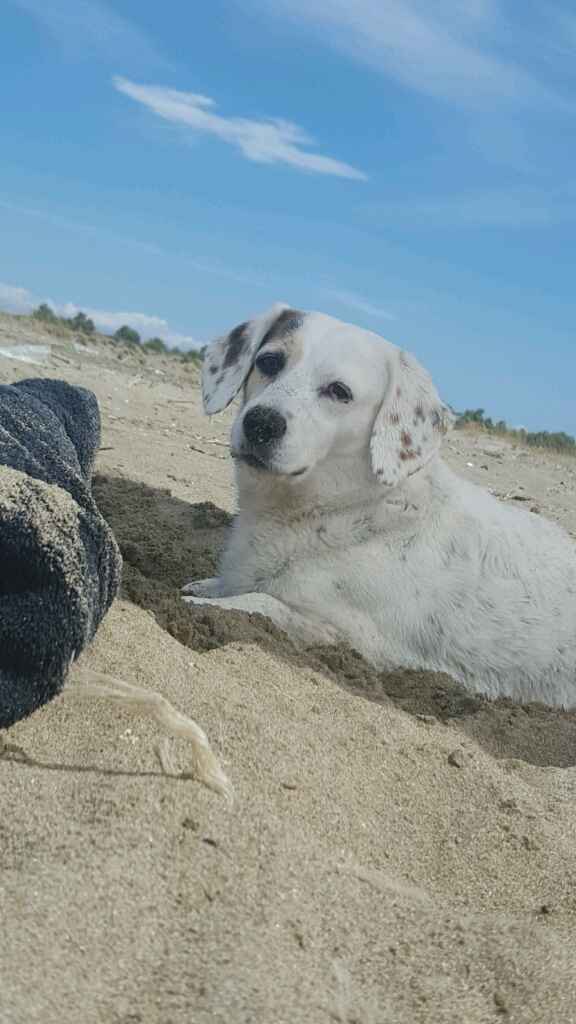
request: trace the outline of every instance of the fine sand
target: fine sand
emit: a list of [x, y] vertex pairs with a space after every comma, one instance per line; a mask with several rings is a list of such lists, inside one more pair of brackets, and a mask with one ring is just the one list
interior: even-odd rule
[[[0, 1024], [490, 1024], [568, 1024], [576, 1021], [576, 715], [504, 702], [492, 704], [467, 694], [447, 677], [423, 673], [379, 674], [345, 649], [302, 652], [260, 617], [184, 607], [177, 590], [186, 578], [211, 574], [234, 503], [226, 444], [230, 415], [209, 421], [202, 416], [196, 370], [101, 343], [84, 346], [40, 332], [25, 321], [0, 315], [0, 383], [31, 376], [58, 376], [94, 389], [101, 403], [104, 430], [94, 489], [99, 506], [115, 531], [125, 562], [123, 591], [83, 661], [86, 666], [160, 692], [205, 729], [235, 789], [234, 806], [190, 778], [164, 775], [154, 749], [161, 734], [151, 722], [104, 701], [60, 699], [5, 734], [0, 766]], [[522, 449], [477, 433], [455, 433], [445, 443], [448, 462], [508, 501], [524, 501], [576, 534], [576, 460]], [[173, 743], [172, 757], [185, 770], [186, 744]]]

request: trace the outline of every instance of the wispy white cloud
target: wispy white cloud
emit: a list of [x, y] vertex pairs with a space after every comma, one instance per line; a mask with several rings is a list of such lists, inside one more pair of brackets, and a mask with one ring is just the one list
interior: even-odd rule
[[372, 302], [361, 295], [351, 291], [338, 289], [325, 289], [326, 296], [330, 298], [341, 306], [346, 307], [378, 319], [395, 320], [395, 315], [388, 310]]
[[177, 346], [185, 350], [199, 346], [199, 341], [192, 336], [175, 331], [164, 318], [139, 312], [108, 311], [92, 307], [80, 306], [72, 302], [58, 303], [48, 298], [40, 298], [27, 289], [22, 287], [0, 282], [0, 308], [13, 313], [29, 313], [42, 302], [48, 304], [58, 316], [71, 318], [81, 311], [92, 319], [97, 329], [108, 334], [114, 333], [120, 326], [127, 325], [138, 331], [143, 341], [156, 336], [160, 337], [171, 347]]
[[15, 313], [28, 313], [32, 309], [34, 304], [30, 292], [24, 288], [0, 282], [0, 308]]
[[497, 0], [356, 0], [352, 3], [347, 0], [251, 0], [276, 15], [283, 14], [296, 21], [309, 24], [326, 41], [339, 50], [419, 92], [463, 106], [484, 108], [488, 105], [507, 106], [514, 105], [567, 107], [563, 100], [519, 65], [515, 59], [505, 57], [510, 32]]
[[390, 203], [371, 204], [366, 210], [372, 220], [376, 216], [380, 222], [400, 224], [403, 228], [442, 229], [501, 228], [513, 229], [546, 228], [576, 221], [576, 189], [570, 188], [547, 190], [533, 188], [522, 188], [473, 192]]
[[144, 66], [169, 66], [150, 39], [133, 23], [116, 12], [103, 0], [12, 0], [16, 5], [42, 23], [61, 47], [75, 59], [93, 57], [113, 66], [129, 61]]
[[183, 125], [197, 133], [208, 134], [236, 147], [249, 160], [263, 164], [285, 164], [299, 169], [321, 174], [356, 180], [367, 180], [364, 172], [344, 162], [312, 152], [307, 147], [313, 145], [313, 140], [298, 126], [291, 122], [275, 118], [260, 120], [237, 117], [225, 117], [216, 113], [214, 100], [203, 95], [184, 92], [160, 86], [138, 84], [121, 77], [114, 77], [114, 85], [119, 91], [140, 103], [160, 117], [174, 124]]

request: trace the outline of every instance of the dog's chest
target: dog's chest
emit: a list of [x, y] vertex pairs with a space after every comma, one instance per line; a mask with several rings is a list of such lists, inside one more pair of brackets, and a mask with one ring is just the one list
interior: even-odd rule
[[242, 590], [264, 591], [280, 598], [290, 596], [294, 599], [332, 602], [347, 591], [353, 579], [369, 580], [374, 572], [374, 557], [384, 555], [387, 546], [370, 515], [359, 513], [328, 519], [318, 516], [310, 516], [301, 520], [273, 521], [260, 520], [250, 523], [237, 522], [223, 565], [223, 573], [229, 578], [232, 573], [242, 584]]

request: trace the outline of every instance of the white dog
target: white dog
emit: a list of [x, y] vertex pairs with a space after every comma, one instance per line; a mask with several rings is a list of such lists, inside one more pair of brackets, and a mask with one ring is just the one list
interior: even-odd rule
[[318, 313], [305, 314], [279, 304], [262, 317], [241, 326], [209, 345], [203, 369], [203, 398], [208, 415], [221, 411], [243, 390], [243, 403], [232, 430], [231, 451], [236, 464], [240, 509], [221, 561], [219, 577], [186, 585], [187, 602], [263, 613], [295, 638], [308, 643], [347, 642], [378, 667], [425, 669], [446, 672], [473, 691], [564, 706], [576, 706], [576, 548], [559, 527], [531, 513], [498, 502], [486, 492], [454, 475], [440, 458], [441, 439], [453, 421], [428, 376], [414, 358], [374, 334]]

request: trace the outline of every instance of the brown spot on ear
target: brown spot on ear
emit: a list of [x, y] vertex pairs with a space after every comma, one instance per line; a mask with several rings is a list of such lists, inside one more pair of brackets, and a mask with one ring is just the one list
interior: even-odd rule
[[407, 432], [403, 431], [401, 435], [401, 442], [404, 448], [408, 449], [412, 447], [412, 439], [411, 435]]
[[242, 323], [231, 331], [228, 338], [226, 353], [223, 365], [225, 370], [237, 362], [248, 340], [247, 331], [248, 323]]
[[409, 448], [405, 448], [400, 451], [399, 455], [401, 462], [413, 460], [421, 457], [422, 453], [422, 449], [420, 445], [417, 449]]

